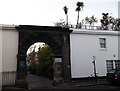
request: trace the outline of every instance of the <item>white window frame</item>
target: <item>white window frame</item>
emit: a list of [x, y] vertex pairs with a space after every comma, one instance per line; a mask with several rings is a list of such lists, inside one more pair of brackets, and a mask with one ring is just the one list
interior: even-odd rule
[[[99, 37], [99, 47], [101, 51], [106, 51], [107, 49], [107, 38], [105, 37]], [[105, 39], [105, 44], [104, 42], [105, 46], [104, 44], [105, 48], [102, 48], [101, 45], [100, 39]]]

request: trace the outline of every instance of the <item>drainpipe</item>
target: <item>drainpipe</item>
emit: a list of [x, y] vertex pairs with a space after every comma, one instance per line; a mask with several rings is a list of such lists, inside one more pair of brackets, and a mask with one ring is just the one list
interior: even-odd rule
[[93, 57], [93, 61], [92, 62], [94, 67], [94, 71], [95, 81], [97, 84], [97, 80], [96, 67], [96, 60], [95, 62], [96, 59], [94, 55]]

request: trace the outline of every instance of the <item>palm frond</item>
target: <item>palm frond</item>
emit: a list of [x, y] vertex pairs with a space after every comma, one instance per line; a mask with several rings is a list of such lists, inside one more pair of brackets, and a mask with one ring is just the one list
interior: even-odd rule
[[64, 6], [63, 9], [66, 15], [68, 12], [68, 10], [67, 6]]
[[81, 11], [83, 9], [84, 5], [84, 3], [82, 2], [77, 2], [76, 5], [77, 7], [75, 11]]

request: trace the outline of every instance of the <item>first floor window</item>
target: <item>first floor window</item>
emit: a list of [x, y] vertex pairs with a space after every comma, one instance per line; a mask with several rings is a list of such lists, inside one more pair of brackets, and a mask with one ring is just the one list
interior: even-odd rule
[[100, 46], [100, 48], [104, 48], [105, 50], [106, 46], [106, 38], [99, 38]]

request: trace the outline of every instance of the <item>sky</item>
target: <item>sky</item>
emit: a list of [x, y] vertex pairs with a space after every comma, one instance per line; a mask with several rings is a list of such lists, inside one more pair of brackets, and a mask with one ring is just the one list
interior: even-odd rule
[[29, 47], [26, 54], [28, 55], [30, 53], [34, 50], [35, 47], [35, 52], [38, 52], [38, 48], [41, 47], [43, 47], [45, 43], [43, 42], [37, 42], [35, 43]]
[[54, 26], [54, 23], [60, 20], [61, 19], [66, 19], [66, 17], [64, 13], [63, 8], [66, 5], [68, 8], [68, 19], [69, 23], [74, 24], [76, 24], [77, 20], [77, 12], [75, 11], [76, 7], [76, 3], [79, 2], [77, 1], [84, 2], [84, 7], [82, 11], [80, 13], [80, 21], [86, 17], [87, 16], [89, 17], [93, 15], [100, 20], [102, 17], [102, 13], [107, 13], [107, 11], [111, 15], [116, 18], [118, 17], [118, 1], [120, 1], [120, 0], [0, 0], [0, 24], [8, 24], [13, 25], [11, 24], [18, 25], [31, 25], [48, 26]]

